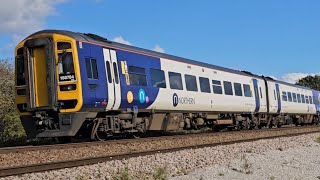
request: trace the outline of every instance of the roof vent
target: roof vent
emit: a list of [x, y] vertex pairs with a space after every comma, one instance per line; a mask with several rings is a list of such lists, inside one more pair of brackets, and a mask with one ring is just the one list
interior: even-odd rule
[[86, 33], [83, 35], [85, 35], [95, 40], [104, 42], [109, 43], [110, 43], [112, 42], [107, 39], [98, 35], [90, 33]]

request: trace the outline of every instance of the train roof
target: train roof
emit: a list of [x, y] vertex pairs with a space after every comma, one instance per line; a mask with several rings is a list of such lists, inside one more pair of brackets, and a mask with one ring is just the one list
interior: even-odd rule
[[289, 83], [287, 82], [276, 80], [270, 77], [261, 76], [247, 71], [241, 71], [210, 64], [193, 60], [176, 56], [158, 52], [133, 46], [128, 45], [111, 41], [101, 36], [89, 33], [83, 33], [75, 32], [64, 30], [43, 30], [35, 33], [29, 36], [29, 37], [35, 35], [45, 33], [55, 33], [65, 35], [73, 38], [78, 41], [86, 41], [90, 43], [102, 44], [103, 45], [110, 46], [127, 50], [135, 51], [153, 56], [160, 57], [177, 61], [185, 63], [199, 66], [223, 71], [236, 74], [262, 79], [266, 79], [269, 81], [277, 82], [278, 83], [305, 89], [309, 90], [313, 90], [310, 88], [306, 87]]

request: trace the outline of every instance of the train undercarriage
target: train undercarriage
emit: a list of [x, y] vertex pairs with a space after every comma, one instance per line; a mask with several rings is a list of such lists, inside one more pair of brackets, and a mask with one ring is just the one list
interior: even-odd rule
[[[27, 133], [29, 139], [33, 138], [62, 137], [73, 137], [81, 139], [104, 140], [109, 137], [121, 135], [131, 135], [135, 137], [139, 137], [147, 132], [155, 132], [199, 130], [206, 128], [210, 128], [214, 131], [228, 130], [259, 129], [265, 127], [269, 128], [276, 127], [280, 128], [283, 125], [295, 124], [296, 125], [319, 124], [319, 115], [266, 114], [236, 113], [214, 113], [174, 112], [136, 112], [129, 109], [125, 111], [112, 111], [95, 113], [91, 112], [65, 113], [57, 113], [53, 111], [39, 111], [34, 113], [33, 116], [22, 116], [21, 119]], [[33, 124], [29, 122], [34, 122]]]

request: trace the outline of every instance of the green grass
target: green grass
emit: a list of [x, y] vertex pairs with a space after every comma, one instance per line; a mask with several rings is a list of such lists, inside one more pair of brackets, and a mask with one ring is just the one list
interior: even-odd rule
[[153, 175], [153, 178], [156, 180], [167, 180], [168, 178], [168, 172], [166, 167], [159, 167], [159, 169], [158, 167]]
[[131, 179], [129, 174], [129, 170], [128, 167], [126, 167], [117, 175], [119, 176], [116, 176], [112, 179], [117, 180], [130, 180]]

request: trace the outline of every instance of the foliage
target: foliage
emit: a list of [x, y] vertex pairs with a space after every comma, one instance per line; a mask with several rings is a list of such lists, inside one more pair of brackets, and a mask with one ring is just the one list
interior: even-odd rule
[[159, 167], [154, 174], [153, 177], [155, 180], [164, 180], [168, 179], [168, 175], [167, 168], [165, 167]]
[[15, 95], [14, 90], [15, 86], [14, 75], [14, 67], [12, 62], [8, 59], [0, 59], [0, 138], [1, 146], [10, 144], [14, 143], [14, 145], [19, 145], [25, 142], [25, 134], [16, 109], [15, 104]]
[[246, 155], [247, 154], [242, 154], [241, 156], [241, 160], [243, 163], [241, 166], [242, 170], [240, 171], [246, 174], [250, 174], [252, 173], [251, 168], [252, 168], [252, 164], [248, 162], [250, 161], [248, 159]]
[[316, 75], [314, 76], [308, 76], [303, 78], [299, 80], [296, 84], [299, 85], [311, 88], [312, 89], [319, 90], [320, 92], [320, 75]]
[[119, 173], [120, 174], [112, 179], [117, 180], [130, 180], [131, 179], [129, 174], [129, 170], [127, 166]]

